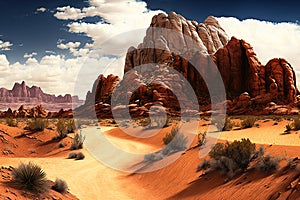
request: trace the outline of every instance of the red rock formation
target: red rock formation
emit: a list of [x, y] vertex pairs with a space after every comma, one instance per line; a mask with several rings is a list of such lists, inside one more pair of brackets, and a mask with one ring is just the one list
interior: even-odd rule
[[[6, 109], [10, 106], [13, 106], [9, 104], [16, 104], [18, 105], [23, 104], [30, 105], [47, 104], [63, 104], [64, 107], [66, 104], [80, 105], [84, 104], [82, 100], [79, 100], [78, 95], [73, 97], [69, 94], [56, 96], [54, 95], [44, 93], [40, 87], [35, 86], [29, 87], [25, 85], [27, 84], [23, 81], [21, 84], [17, 83], [15, 83], [12, 89], [13, 90], [9, 90], [4, 88], [0, 88], [0, 101], [1, 107], [0, 109]], [[57, 107], [53, 105], [52, 107]], [[4, 106], [7, 105], [6, 107]], [[69, 105], [67, 106], [70, 107]]]
[[137, 49], [134, 47], [130, 47], [126, 56], [125, 69], [125, 73], [134, 67], [139, 65], [151, 63], [168, 64], [174, 59], [173, 53], [178, 54], [182, 52], [187, 52], [187, 50], [194, 50], [206, 52], [212, 54], [225, 45], [228, 41], [228, 37], [215, 18], [211, 16], [206, 19], [203, 23], [199, 24], [196, 22], [187, 20], [180, 15], [173, 12], [169, 12], [168, 16], [162, 13], [153, 17], [151, 24], [146, 33], [143, 43], [140, 44]]
[[[133, 116], [148, 115], [150, 107], [156, 104], [164, 106], [169, 114], [179, 115], [181, 109], [191, 110], [197, 109], [188, 97], [179, 99], [172, 91], [176, 91], [182, 94], [186, 94], [185, 86], [180, 78], [168, 69], [174, 69], [182, 75], [191, 85], [197, 96], [202, 108], [210, 108], [210, 95], [206, 85], [211, 83], [204, 82], [203, 77], [209, 77], [212, 83], [215, 79], [214, 74], [221, 73], [228, 101], [220, 103], [226, 104], [229, 114], [260, 114], [283, 113], [291, 113], [293, 106], [285, 107], [280, 106], [270, 107], [268, 103], [297, 105], [297, 97], [299, 93], [297, 89], [295, 72], [289, 63], [283, 59], [273, 59], [265, 65], [261, 64], [256, 55], [252, 46], [243, 40], [239, 40], [233, 37], [229, 40], [225, 32], [214, 17], [208, 17], [203, 24], [187, 20], [171, 11], [168, 16], [161, 14], [154, 16], [144, 39], [138, 48], [130, 47], [127, 54], [125, 63], [123, 83], [120, 89], [128, 92], [120, 92], [118, 97], [123, 100], [130, 96], [129, 107], [128, 102], [112, 109], [117, 110], [119, 114], [128, 108]], [[101, 75], [95, 83], [92, 92], [87, 95], [88, 105], [97, 105], [93, 108], [84, 105], [80, 110], [88, 109], [100, 116], [111, 117], [110, 96], [120, 79], [111, 75], [106, 78]], [[180, 107], [178, 102], [183, 102], [184, 108]], [[150, 64], [148, 70], [146, 64]], [[212, 96], [213, 99], [219, 96]], [[142, 64], [143, 68], [139, 68]]]
[[59, 112], [50, 112], [46, 111], [42, 105], [38, 105], [34, 107], [29, 108], [31, 107], [25, 108], [24, 104], [23, 106], [22, 104], [18, 110], [13, 110], [10, 108], [9, 107], [7, 111], [0, 111], [0, 118], [44, 118], [69, 118], [73, 117], [73, 112], [71, 109], [67, 110], [63, 110], [62, 108]]

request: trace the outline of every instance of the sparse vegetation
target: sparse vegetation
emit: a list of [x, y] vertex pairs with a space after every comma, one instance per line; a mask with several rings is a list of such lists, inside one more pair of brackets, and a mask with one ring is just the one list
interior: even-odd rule
[[177, 126], [173, 126], [170, 133], [167, 133], [165, 137], [163, 139], [164, 144], [167, 145], [170, 143], [178, 132], [179, 131], [179, 127]]
[[82, 160], [86, 157], [85, 156], [82, 152], [76, 152], [78, 153], [74, 152], [71, 152], [68, 157], [68, 159]]
[[289, 124], [288, 124], [284, 127], [286, 128], [285, 133], [290, 133], [291, 129], [292, 131], [292, 126]]
[[67, 192], [68, 191], [68, 187], [67, 183], [63, 180], [57, 178], [55, 181], [54, 186], [53, 184], [52, 189], [58, 192], [63, 194]]
[[146, 154], [144, 157], [144, 161], [148, 162], [152, 162], [157, 161], [163, 159], [163, 155], [160, 153], [156, 153], [158, 152], [154, 153]]
[[173, 153], [184, 150], [187, 148], [187, 144], [188, 140], [186, 136], [185, 137], [183, 133], [178, 132], [165, 148], [162, 151], [163, 155], [167, 155]]
[[16, 119], [12, 118], [6, 118], [6, 124], [11, 127], [17, 127], [18, 125], [18, 123]]
[[71, 152], [68, 157], [68, 159], [75, 159], [77, 157], [77, 153], [73, 152]]
[[21, 163], [17, 168], [13, 169], [12, 174], [13, 178], [11, 182], [14, 186], [20, 189], [25, 190], [36, 193], [42, 193], [48, 191], [49, 187], [46, 177], [46, 173], [42, 170], [40, 166], [34, 164], [29, 162], [28, 164]]
[[219, 132], [220, 131], [229, 131], [233, 128], [234, 124], [231, 119], [230, 119], [227, 115], [223, 121], [223, 118], [219, 117], [215, 118], [213, 121], [213, 122], [216, 126]]
[[29, 130], [34, 131], [44, 131], [44, 129], [48, 127], [49, 123], [47, 119], [35, 118], [33, 119], [31, 119], [28, 124], [28, 126]]
[[205, 159], [204, 159], [197, 168], [196, 172], [198, 172], [202, 170], [205, 170], [211, 167], [210, 162]]
[[241, 124], [242, 128], [245, 128], [243, 129], [248, 128], [254, 127], [253, 126], [256, 120], [256, 118], [252, 116], [249, 116], [247, 117], [243, 120]]
[[280, 160], [278, 157], [272, 157], [269, 155], [264, 156], [260, 157], [260, 158], [257, 164], [256, 168], [260, 171], [267, 173], [270, 173], [276, 171], [278, 169]]
[[204, 132], [202, 133], [200, 130], [197, 135], [197, 142], [199, 146], [201, 146], [205, 144], [206, 142], [206, 134], [208, 133]]
[[210, 153], [209, 152], [210, 157], [217, 161], [220, 160], [220, 162], [228, 162], [221, 157], [225, 157], [232, 160], [237, 166], [239, 168], [243, 170], [245, 170], [248, 166], [251, 160], [251, 156], [254, 154], [255, 150], [255, 144], [253, 143], [248, 139], [243, 139], [240, 141], [235, 140], [232, 144], [227, 142], [225, 144], [221, 143], [217, 143], [213, 148]]
[[84, 137], [83, 135], [80, 131], [79, 135], [78, 133], [76, 134], [75, 135], [72, 142], [71, 146], [71, 150], [75, 150], [80, 149], [83, 147], [83, 143], [85, 139], [85, 135]]
[[230, 177], [232, 178], [236, 173], [239, 168], [238, 167], [236, 163], [231, 159], [225, 156], [222, 156], [216, 160], [214, 158], [210, 164], [213, 171], [214, 170], [220, 170], [222, 174], [226, 174]]
[[293, 124], [294, 131], [295, 130], [297, 131], [300, 130], [300, 119], [299, 118], [295, 118]]
[[82, 160], [86, 157], [85, 156], [82, 152], [78, 152], [76, 156], [75, 160]]

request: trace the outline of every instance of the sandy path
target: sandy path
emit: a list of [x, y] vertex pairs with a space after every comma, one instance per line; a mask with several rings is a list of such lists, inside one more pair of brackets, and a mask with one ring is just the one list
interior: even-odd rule
[[[142, 198], [145, 194], [142, 188], [137, 188], [138, 186], [133, 183], [125, 179], [128, 174], [117, 171], [104, 165], [95, 159], [87, 150], [83, 149], [82, 151], [86, 156], [84, 160], [78, 161], [61, 158], [7, 158], [0, 163], [0, 165], [9, 166], [17, 166], [21, 161], [26, 163], [30, 161], [39, 165], [44, 169], [47, 174], [47, 177], [51, 180], [58, 178], [65, 180], [68, 184], [70, 192], [82, 200], [101, 199], [137, 199]], [[125, 140], [110, 136], [109, 139], [114, 141], [112, 142], [120, 146], [120, 147], [129, 151], [133, 151], [144, 149], [151, 151], [154, 147], [145, 145], [141, 143]], [[83, 129], [83, 133], [96, 129], [96, 127], [91, 127]], [[112, 152], [105, 152], [112, 158], [118, 157]], [[104, 128], [105, 132], [111, 128]]]

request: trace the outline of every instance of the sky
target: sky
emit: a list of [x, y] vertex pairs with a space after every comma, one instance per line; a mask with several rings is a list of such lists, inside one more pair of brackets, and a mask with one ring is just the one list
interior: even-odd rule
[[[15, 82], [26, 81], [28, 85], [36, 85], [41, 87], [45, 92], [53, 94], [63, 94], [68, 93], [77, 94], [84, 99], [87, 90], [91, 88], [93, 82], [100, 73], [122, 75], [126, 50], [131, 46], [135, 46], [142, 41], [145, 29], [149, 26], [153, 15], [163, 12], [175, 11], [188, 19], [202, 22], [210, 15], [215, 16], [228, 35], [243, 39], [252, 45], [260, 60], [264, 65], [273, 57], [285, 57], [296, 70], [299, 81], [300, 63], [300, 51], [298, 47], [300, 39], [299, 12], [300, 2], [272, 1], [211, 1], [183, 0], [49, 0], [11, 0], [7, 1], [1, 0], [0, 7], [0, 87], [11, 88]], [[106, 51], [99, 54], [99, 48]]]

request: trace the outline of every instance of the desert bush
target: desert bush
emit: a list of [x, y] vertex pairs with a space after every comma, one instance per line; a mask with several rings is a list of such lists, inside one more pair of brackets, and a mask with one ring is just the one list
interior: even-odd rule
[[67, 192], [68, 191], [68, 187], [67, 183], [63, 180], [56, 178], [58, 179], [56, 179], [54, 184], [51, 188], [56, 191], [63, 194]]
[[69, 119], [65, 120], [65, 121], [67, 133], [75, 133], [76, 129], [75, 121], [72, 119]]
[[260, 159], [257, 164], [256, 168], [260, 171], [267, 173], [270, 173], [276, 171], [278, 169], [280, 160], [278, 157], [271, 157], [270, 155], [266, 155], [266, 156], [260, 158]]
[[232, 159], [225, 156], [221, 156], [220, 158], [216, 160], [214, 158], [210, 163], [210, 167], [211, 165], [212, 170], [221, 170], [221, 173], [225, 175], [226, 173], [229, 177], [233, 177], [236, 173], [239, 168], [236, 163]]
[[210, 166], [210, 162], [205, 159], [202, 161], [202, 164], [201, 162], [197, 168], [196, 172], [198, 172], [202, 170], [206, 170], [206, 169], [210, 168], [211, 164]]
[[163, 159], [163, 158], [162, 154], [158, 153], [149, 153], [151, 154], [146, 154], [144, 157], [144, 161], [147, 162], [152, 162], [157, 161]]
[[254, 124], [256, 120], [256, 118], [252, 116], [249, 116], [247, 117], [243, 120], [241, 124], [242, 128], [249, 128], [253, 127]]
[[288, 124], [284, 127], [286, 128], [285, 132], [288, 133], [292, 130], [292, 128], [291, 124]]
[[77, 153], [73, 152], [71, 152], [68, 157], [68, 159], [75, 159], [77, 157]]
[[180, 151], [185, 150], [187, 147], [188, 140], [186, 136], [185, 137], [183, 133], [178, 132], [168, 144], [162, 151], [163, 154], [166, 155]]
[[86, 157], [85, 156], [82, 152], [78, 152], [76, 155], [75, 161], [76, 160], [82, 160]]
[[79, 135], [78, 133], [76, 134], [75, 135], [72, 142], [71, 147], [72, 150], [81, 149], [83, 147], [83, 143], [85, 139], [85, 135], [84, 137], [83, 135], [80, 131]]
[[197, 142], [199, 146], [201, 146], [205, 144], [206, 142], [206, 134], [208, 133], [204, 132], [203, 133], [199, 131], [197, 135]]
[[18, 125], [18, 123], [16, 119], [12, 118], [6, 118], [6, 124], [11, 127], [17, 127]]
[[42, 170], [40, 166], [34, 164], [29, 162], [28, 164], [21, 163], [18, 167], [12, 170], [12, 176], [13, 178], [11, 183], [16, 187], [23, 190], [27, 190], [36, 193], [42, 193], [48, 191], [49, 187], [46, 177], [46, 173]]
[[230, 159], [236, 164], [239, 169], [245, 170], [248, 166], [251, 160], [251, 158], [255, 151], [255, 144], [250, 141], [249, 139], [244, 139], [244, 138], [240, 141], [235, 140], [234, 142], [230, 143], [226, 142], [225, 144], [219, 143], [216, 144], [213, 148], [209, 154], [211, 158], [212, 158], [216, 160], [220, 160], [222, 156], [223, 157], [226, 157]]
[[56, 129], [58, 133], [57, 137], [55, 138], [58, 139], [62, 139], [67, 137], [67, 132], [68, 134], [67, 127], [66, 123], [64, 119], [59, 119], [56, 125]]
[[163, 139], [164, 144], [166, 145], [170, 143], [178, 132], [179, 131], [179, 127], [177, 126], [173, 126], [170, 133], [167, 133], [166, 135]]
[[151, 121], [149, 117], [145, 118], [140, 119], [138, 125], [139, 123], [139, 126], [145, 127], [151, 124]]
[[300, 119], [299, 118], [295, 118], [293, 124], [294, 131], [295, 130], [297, 131], [300, 130]]
[[58, 145], [59, 148], [62, 148], [66, 146], [67, 145], [63, 142], [59, 142]]
[[48, 127], [49, 123], [47, 119], [37, 118], [33, 118], [35, 119], [31, 119], [29, 122], [28, 126], [29, 130], [34, 131], [42, 131], [46, 128]]
[[231, 119], [227, 116], [226, 115], [225, 120], [223, 117], [219, 116], [220, 117], [215, 117], [212, 121], [213, 124], [215, 124], [219, 132], [220, 131], [230, 131], [234, 125], [234, 124]]

